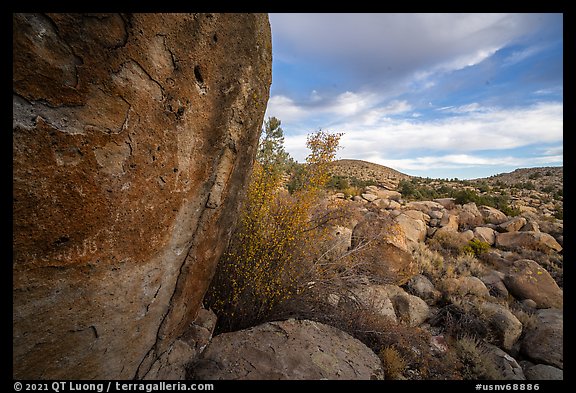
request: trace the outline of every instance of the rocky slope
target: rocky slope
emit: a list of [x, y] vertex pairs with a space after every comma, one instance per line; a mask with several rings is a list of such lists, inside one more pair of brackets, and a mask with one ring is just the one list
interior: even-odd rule
[[410, 176], [388, 167], [361, 160], [343, 159], [335, 161], [331, 164], [330, 172], [335, 176], [340, 176], [359, 179], [359, 180], [373, 182], [387, 188], [395, 188], [400, 180], [410, 178]]
[[271, 34], [267, 15], [249, 14], [13, 14], [13, 252], [13, 376], [17, 379], [125, 379], [149, 377], [183, 352], [192, 358], [197, 344], [210, 330], [197, 325], [198, 337], [188, 334], [185, 339], [177, 340], [198, 317], [199, 308], [218, 259], [229, 238], [254, 156], [271, 83]]
[[[361, 378], [378, 375], [379, 366], [370, 362], [366, 351], [374, 351], [379, 355], [387, 379], [495, 379], [514, 380], [563, 379], [563, 221], [536, 207], [517, 211], [509, 215], [493, 207], [472, 202], [457, 203], [455, 198], [437, 198], [433, 200], [411, 200], [399, 191], [389, 189], [390, 183], [366, 187], [353, 197], [334, 191], [329, 197], [330, 202], [347, 208], [348, 217], [332, 230], [326, 240], [327, 264], [336, 264], [336, 271], [345, 271], [337, 285], [333, 277], [325, 283], [319, 280], [309, 282], [302, 296], [286, 307], [285, 315], [317, 321], [343, 329], [363, 341], [370, 348], [357, 348], [360, 357], [353, 359], [345, 358], [344, 364], [332, 360], [326, 371], [308, 374], [307, 378], [338, 378], [333, 370], [342, 370], [352, 363], [370, 371]], [[303, 377], [298, 365], [303, 362], [315, 368], [313, 358], [339, 352], [337, 343], [316, 346], [318, 339], [303, 329], [295, 333], [294, 322], [287, 321], [291, 334], [273, 324], [266, 324], [250, 329], [217, 336], [197, 362], [189, 367], [192, 376], [199, 378], [232, 378], [292, 379]], [[303, 348], [297, 361], [282, 350], [293, 334]], [[486, 178], [475, 183], [449, 182], [455, 187], [480, 193], [491, 192], [484, 189]], [[450, 181], [421, 179], [426, 187], [435, 181], [442, 186]], [[254, 335], [261, 330], [267, 334]]]

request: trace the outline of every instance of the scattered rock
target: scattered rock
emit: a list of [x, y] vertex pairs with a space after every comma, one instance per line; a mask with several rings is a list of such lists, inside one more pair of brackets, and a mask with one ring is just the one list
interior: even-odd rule
[[327, 237], [326, 242], [329, 247], [329, 251], [327, 251], [326, 256], [328, 259], [335, 260], [347, 253], [352, 244], [352, 229], [340, 226], [334, 226], [329, 229]]
[[441, 211], [445, 210], [443, 206], [437, 202], [429, 201], [413, 201], [406, 204], [406, 210], [418, 210], [430, 216], [430, 211]]
[[448, 210], [454, 209], [456, 207], [455, 198], [436, 198], [438, 199], [433, 199], [433, 201], [439, 204], [444, 208]]
[[397, 316], [392, 302], [390, 298], [389, 293], [385, 286], [375, 285], [364, 285], [354, 288], [352, 291], [359, 302], [365, 307], [371, 310], [382, 317], [389, 319], [392, 323], [397, 323]]
[[472, 230], [466, 230], [462, 232], [461, 231], [461, 236], [466, 242], [470, 241], [474, 238], [474, 234]]
[[540, 232], [540, 227], [537, 221], [533, 220], [527, 220], [527, 223], [519, 230], [521, 231], [525, 231]]
[[371, 202], [376, 201], [374, 200], [378, 199], [378, 196], [371, 194], [367, 193], [363, 193], [362, 195], [361, 193], [361, 197], [365, 199], [366, 201]]
[[314, 321], [289, 319], [285, 321], [271, 322], [248, 329], [216, 336], [202, 354], [198, 361], [190, 367], [189, 378], [203, 380], [317, 380], [321, 379], [338, 380], [350, 379], [359, 380], [384, 379], [384, 373], [379, 358], [365, 345], [341, 330]]
[[562, 310], [556, 309], [543, 309], [537, 311], [535, 315], [537, 316], [538, 322], [535, 327], [528, 329], [521, 345], [521, 353], [536, 363], [542, 363], [554, 366], [563, 370], [563, 314]]
[[536, 302], [538, 308], [547, 308], [552, 307], [561, 308], [563, 305], [563, 291], [557, 284], [547, 271], [536, 262], [528, 259], [523, 259], [514, 261], [504, 279], [504, 283], [511, 294], [519, 300], [527, 299], [531, 299]]
[[418, 326], [424, 322], [429, 316], [429, 308], [425, 301], [418, 297], [409, 294], [401, 288], [395, 285], [382, 285], [383, 290], [386, 291], [393, 304], [398, 319], [410, 326]]
[[483, 283], [485, 284], [489, 291], [492, 296], [507, 299], [509, 293], [503, 281], [504, 274], [498, 272], [494, 270], [492, 272], [480, 278]]
[[356, 195], [354, 196], [353, 196], [352, 200], [356, 202], [363, 203], [368, 203], [368, 201], [360, 196]]
[[454, 231], [454, 232], [458, 231], [459, 224], [458, 221], [458, 216], [453, 214], [447, 213], [448, 214], [444, 214], [440, 222], [440, 225], [444, 231]]
[[392, 219], [368, 216], [365, 220], [361, 222], [353, 229], [352, 238], [352, 249], [367, 244], [369, 245], [361, 248], [355, 252], [358, 259], [362, 263], [362, 268], [373, 274], [383, 282], [396, 284], [400, 285], [406, 282], [417, 273], [416, 263], [408, 249], [406, 237], [400, 225]]

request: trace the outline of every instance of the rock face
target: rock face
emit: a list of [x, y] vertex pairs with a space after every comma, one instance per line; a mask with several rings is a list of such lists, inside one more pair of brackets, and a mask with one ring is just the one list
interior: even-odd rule
[[291, 319], [286, 321], [268, 323], [245, 330], [222, 334], [213, 338], [212, 342], [203, 353], [198, 361], [191, 369], [191, 378], [205, 380], [239, 379], [246, 380], [263, 379], [267, 380], [304, 379], [383, 379], [384, 375], [380, 360], [368, 347], [349, 335], [333, 327], [312, 321]]
[[13, 333], [13, 377], [17, 379], [125, 379], [145, 377], [161, 354], [166, 354], [196, 315], [217, 261], [233, 229], [244, 187], [251, 169], [271, 83], [271, 32], [266, 14], [88, 14], [13, 14]]

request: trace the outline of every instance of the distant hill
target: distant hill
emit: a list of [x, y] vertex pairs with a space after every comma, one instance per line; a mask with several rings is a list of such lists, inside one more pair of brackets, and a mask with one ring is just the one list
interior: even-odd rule
[[335, 176], [342, 176], [350, 178], [354, 178], [365, 181], [373, 181], [384, 187], [394, 189], [396, 188], [400, 180], [412, 178], [410, 176], [388, 167], [370, 162], [359, 160], [345, 159], [334, 161], [331, 165], [330, 172]]
[[511, 185], [528, 182], [534, 184], [538, 188], [549, 187], [562, 188], [563, 184], [563, 167], [536, 167], [534, 168], [520, 168], [508, 173], [504, 173], [481, 179], [475, 179], [478, 180], [486, 180], [490, 183], [502, 183], [507, 185]]

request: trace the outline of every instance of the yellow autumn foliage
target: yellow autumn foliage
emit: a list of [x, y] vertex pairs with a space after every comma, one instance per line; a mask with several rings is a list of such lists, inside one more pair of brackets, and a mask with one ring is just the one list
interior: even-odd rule
[[312, 150], [305, 167], [306, 182], [303, 187], [290, 195], [282, 186], [282, 174], [255, 161], [255, 163], [237, 229], [227, 250], [219, 262], [217, 270], [205, 300], [218, 316], [221, 330], [226, 331], [244, 328], [263, 321], [275, 306], [287, 300], [297, 292], [310, 273], [313, 256], [322, 252], [320, 245], [325, 232], [326, 215], [319, 214], [316, 210], [322, 195], [322, 188], [329, 178], [327, 163], [334, 159], [341, 135], [320, 131], [309, 136], [307, 145]]

